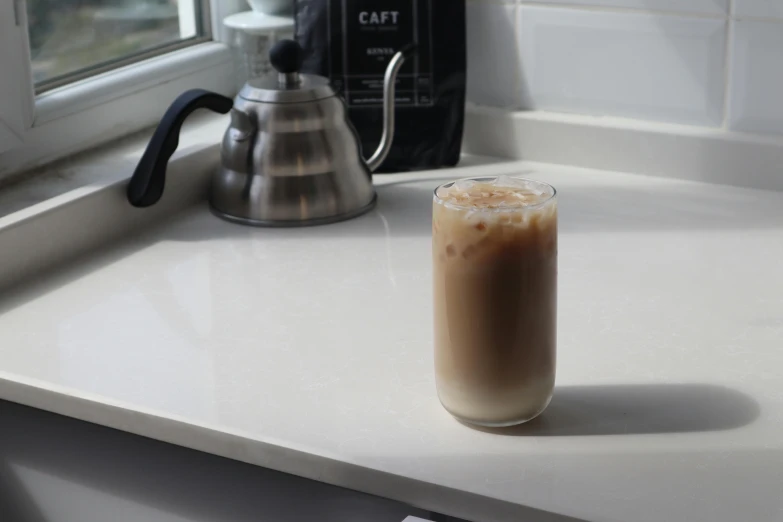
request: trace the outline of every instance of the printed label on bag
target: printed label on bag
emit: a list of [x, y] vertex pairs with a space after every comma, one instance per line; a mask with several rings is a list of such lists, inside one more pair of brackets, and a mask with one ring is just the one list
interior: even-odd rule
[[383, 82], [386, 68], [394, 54], [410, 43], [417, 45], [417, 51], [402, 67], [396, 80], [396, 105], [401, 106], [433, 106], [432, 47], [432, 15], [431, 0], [329, 0], [328, 6], [329, 12], [330, 41], [337, 36], [334, 28], [340, 28], [342, 45], [331, 45], [330, 74], [334, 87], [342, 92], [349, 107], [377, 107], [383, 104]]

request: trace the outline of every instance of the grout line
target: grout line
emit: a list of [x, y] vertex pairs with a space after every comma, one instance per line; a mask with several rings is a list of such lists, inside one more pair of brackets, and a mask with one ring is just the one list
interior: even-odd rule
[[729, 0], [728, 9], [729, 7], [729, 18], [726, 22], [726, 35], [725, 48], [724, 65], [723, 116], [721, 125], [721, 129], [725, 130], [729, 130], [729, 123], [731, 107], [731, 96], [733, 88], [732, 81], [733, 49], [734, 31], [734, 22], [731, 16], [734, 14], [735, 0]]
[[546, 0], [466, 0], [471, 3], [489, 3], [503, 5], [526, 6], [541, 8], [562, 9], [570, 9], [591, 12], [606, 12], [640, 14], [647, 14], [653, 16], [672, 16], [690, 18], [717, 19], [730, 19], [740, 21], [750, 21], [783, 24], [783, 17], [770, 17], [746, 15], [738, 16], [734, 14], [734, 0], [730, 0], [730, 6], [729, 13], [718, 13], [686, 12], [670, 10], [612, 6], [604, 6], [580, 4], [561, 2], [554, 3]]
[[[615, 6], [604, 6], [572, 3], [559, 1], [555, 2], [544, 0], [465, 0], [470, 3], [488, 3], [504, 5], [514, 5], [556, 9], [561, 8], [587, 11], [647, 14], [654, 16], [679, 16], [689, 18], [724, 19], [747, 21], [753, 21], [783, 24], [783, 17], [771, 16], [735, 15], [732, 7], [727, 14], [717, 13], [694, 12]], [[730, 5], [733, 5], [733, 0], [729, 0]]]
[[515, 85], [516, 91], [515, 93], [516, 103], [515, 111], [526, 110], [527, 100], [523, 98], [523, 93], [527, 91], [524, 85], [525, 80], [524, 65], [522, 54], [522, 48], [523, 44], [521, 32], [521, 22], [520, 17], [521, 15], [520, 0], [514, 0], [513, 4], [513, 12], [514, 42], [515, 47], [512, 54], [516, 57], [516, 64], [512, 64], [517, 68], [517, 74], [515, 74]]
[[724, 13], [710, 13], [686, 12], [658, 9], [650, 9], [615, 6], [608, 6], [588, 5], [563, 2], [554, 3], [545, 1], [527, 0], [518, 0], [520, 5], [544, 8], [552, 8], [575, 9], [583, 11], [594, 12], [628, 13], [637, 14], [646, 14], [656, 16], [675, 16], [689, 18], [720, 19], [725, 19], [729, 16]]
[[731, 19], [738, 21], [749, 21], [756, 22], [775, 23], [779, 24], [783, 23], [783, 18], [777, 17], [770, 17], [750, 16], [746, 16], [731, 16]]

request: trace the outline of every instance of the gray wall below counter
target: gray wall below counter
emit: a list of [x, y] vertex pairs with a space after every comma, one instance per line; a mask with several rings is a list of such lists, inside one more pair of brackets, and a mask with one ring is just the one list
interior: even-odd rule
[[430, 519], [429, 513], [395, 502], [129, 434], [0, 400], [0, 519], [4, 522], [213, 522], [401, 522], [407, 515]]

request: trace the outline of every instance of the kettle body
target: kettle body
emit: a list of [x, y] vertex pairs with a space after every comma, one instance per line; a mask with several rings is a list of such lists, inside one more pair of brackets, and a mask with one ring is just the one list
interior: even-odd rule
[[368, 211], [375, 204], [376, 196], [371, 181], [371, 172], [362, 157], [359, 142], [348, 118], [345, 104], [339, 96], [333, 96], [316, 101], [295, 103], [254, 103], [238, 97], [231, 111], [231, 123], [223, 138], [220, 167], [213, 177], [210, 198], [213, 212], [223, 218], [244, 224], [277, 226], [321, 224], [350, 218]]
[[278, 43], [269, 55], [277, 73], [248, 81], [234, 100], [207, 91], [193, 90], [182, 94], [172, 105], [162, 119], [128, 186], [128, 200], [136, 207], [150, 206], [159, 200], [164, 190], [166, 164], [176, 148], [180, 128], [185, 118], [195, 109], [206, 108], [222, 113], [230, 113], [230, 124], [223, 137], [220, 162], [211, 182], [210, 204], [213, 214], [233, 222], [259, 226], [301, 226], [322, 224], [344, 220], [363, 214], [373, 207], [377, 198], [372, 183], [372, 173], [388, 155], [394, 133], [394, 105], [396, 76], [404, 61], [414, 50], [410, 47], [398, 52], [389, 63], [384, 83], [384, 131], [380, 145], [371, 158], [365, 161], [356, 131], [348, 117], [346, 105], [323, 77], [298, 73], [302, 60], [299, 44], [285, 40]]

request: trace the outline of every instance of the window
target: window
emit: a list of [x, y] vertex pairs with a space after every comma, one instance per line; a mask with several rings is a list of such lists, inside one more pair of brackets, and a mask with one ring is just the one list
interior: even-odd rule
[[201, 11], [206, 11], [198, 0], [27, 0], [27, 13], [32, 73], [37, 92], [41, 92], [125, 63], [133, 62], [151, 54], [160, 54], [182, 46], [209, 39], [210, 28], [204, 21]]
[[231, 53], [223, 34], [222, 19], [229, 14], [248, 9], [244, 0], [1, 0], [0, 5], [0, 161], [0, 178], [155, 124], [176, 95], [187, 89], [199, 87], [230, 95], [234, 94], [236, 77]]

